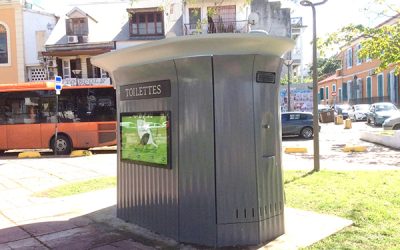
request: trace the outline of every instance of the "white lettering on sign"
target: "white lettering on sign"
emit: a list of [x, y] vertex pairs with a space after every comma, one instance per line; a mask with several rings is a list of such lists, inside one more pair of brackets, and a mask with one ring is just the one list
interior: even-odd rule
[[126, 95], [127, 98], [132, 97], [139, 96], [156, 95], [160, 95], [162, 94], [161, 85], [152, 85], [154, 86], [135, 87], [125, 89]]
[[111, 83], [110, 78], [68, 78], [63, 80], [63, 84], [67, 86], [86, 86], [105, 85], [110, 85]]
[[127, 100], [148, 99], [152, 98], [171, 97], [171, 84], [169, 80], [162, 80], [160, 81], [150, 82], [125, 85], [120, 87], [120, 94], [121, 100]]

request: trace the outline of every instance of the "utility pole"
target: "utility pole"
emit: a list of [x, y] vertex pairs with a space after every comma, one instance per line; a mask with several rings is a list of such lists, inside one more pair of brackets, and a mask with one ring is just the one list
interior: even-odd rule
[[316, 17], [316, 13], [315, 6], [324, 4], [329, 0], [324, 0], [320, 2], [314, 3], [308, 0], [304, 0], [299, 3], [303, 6], [311, 7], [313, 16], [313, 128], [314, 136], [313, 140], [314, 150], [314, 171], [318, 172], [320, 169], [320, 164], [319, 141], [319, 130], [318, 109], [318, 93], [317, 70], [317, 52]]

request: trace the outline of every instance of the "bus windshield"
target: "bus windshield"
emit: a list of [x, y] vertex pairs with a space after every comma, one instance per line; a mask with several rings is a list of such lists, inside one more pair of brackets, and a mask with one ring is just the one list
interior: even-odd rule
[[[110, 86], [105, 86], [65, 87], [59, 96], [58, 105], [58, 118], [56, 114], [56, 101], [54, 89], [48, 88], [36, 88], [33, 83], [31, 88], [7, 90], [5, 87], [0, 87], [0, 134], [5, 135], [0, 137], [0, 150], [38, 148], [48, 148], [54, 147], [54, 142], [50, 141], [54, 138], [55, 124], [58, 120], [59, 126], [59, 131], [62, 139], [66, 140], [67, 148], [63, 149], [61, 153], [67, 153], [74, 148], [86, 148], [99, 146], [112, 145], [116, 145], [116, 121], [115, 90]], [[31, 131], [31, 134], [23, 135], [26, 131]], [[18, 128], [19, 133], [15, 134], [10, 131], [16, 132]]]

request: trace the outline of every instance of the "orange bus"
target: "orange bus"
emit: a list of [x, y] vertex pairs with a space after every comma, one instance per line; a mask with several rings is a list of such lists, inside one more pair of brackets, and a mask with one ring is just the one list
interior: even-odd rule
[[57, 142], [55, 144], [55, 128], [57, 119], [56, 112], [56, 102], [54, 86], [54, 82], [33, 82], [17, 84], [0, 84], [0, 152], [15, 149], [36, 149], [49, 148], [57, 151], [57, 154], [69, 154], [72, 149], [85, 149], [93, 147], [116, 145], [116, 106], [115, 91], [112, 86], [76, 86], [64, 87], [59, 97], [58, 124]]

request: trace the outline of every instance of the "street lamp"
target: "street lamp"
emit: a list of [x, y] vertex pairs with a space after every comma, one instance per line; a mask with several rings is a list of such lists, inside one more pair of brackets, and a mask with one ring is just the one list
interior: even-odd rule
[[288, 82], [287, 91], [288, 95], [287, 93], [288, 99], [288, 110], [286, 111], [290, 111], [290, 97], [291, 99], [290, 94], [290, 69], [293, 63], [293, 60], [284, 60], [284, 65], [286, 65], [288, 69], [287, 68], [288, 74]]
[[317, 67], [317, 46], [316, 39], [317, 41], [316, 30], [316, 13], [315, 6], [324, 4], [329, 0], [324, 0], [320, 2], [314, 3], [307, 0], [303, 0], [299, 3], [303, 6], [311, 7], [313, 16], [313, 117], [314, 139], [313, 138], [314, 146], [314, 171], [320, 171], [319, 145], [319, 141], [318, 106], [318, 100]]

